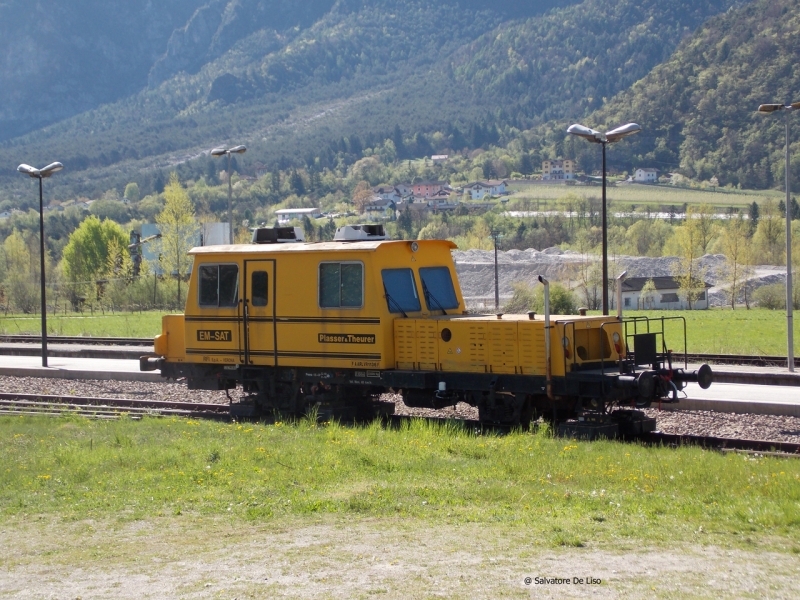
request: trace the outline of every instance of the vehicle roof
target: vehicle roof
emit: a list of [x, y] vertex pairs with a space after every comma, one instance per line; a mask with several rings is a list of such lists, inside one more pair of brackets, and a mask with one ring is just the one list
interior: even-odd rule
[[[379, 241], [349, 241], [298, 243], [243, 244], [203, 246], [192, 248], [187, 254], [192, 255], [219, 254], [270, 254], [278, 252], [323, 252], [327, 253], [334, 252], [376, 252], [380, 247], [393, 245], [397, 246], [408, 245], [413, 241], [381, 240]], [[421, 240], [416, 242], [421, 246], [428, 245], [444, 245], [449, 249], [457, 249], [457, 244], [447, 240]]]

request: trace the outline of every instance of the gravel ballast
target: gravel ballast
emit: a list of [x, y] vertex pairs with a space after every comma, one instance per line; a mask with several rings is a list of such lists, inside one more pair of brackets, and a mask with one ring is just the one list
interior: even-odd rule
[[[17, 393], [93, 397], [118, 398], [165, 401], [228, 404], [229, 400], [224, 391], [187, 390], [185, 383], [169, 382], [158, 383], [146, 382], [51, 379], [23, 377], [0, 376], [0, 390], [6, 393]], [[800, 417], [720, 413], [705, 411], [663, 411], [653, 408], [645, 410], [649, 417], [657, 418], [658, 428], [665, 433], [684, 435], [701, 435], [732, 438], [800, 443]], [[396, 394], [384, 394], [383, 401], [394, 401], [396, 414], [429, 417], [468, 419], [478, 419], [477, 409], [464, 403], [440, 410], [411, 408], [404, 405], [400, 396]], [[240, 399], [245, 393], [239, 388], [228, 392], [234, 400]]]

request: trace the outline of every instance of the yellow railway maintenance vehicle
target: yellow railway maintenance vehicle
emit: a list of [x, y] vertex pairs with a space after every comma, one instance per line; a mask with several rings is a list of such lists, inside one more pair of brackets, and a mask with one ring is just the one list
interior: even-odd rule
[[634, 430], [653, 428], [634, 411], [621, 411], [613, 423], [608, 418], [610, 406], [645, 406], [654, 401], [674, 401], [687, 381], [711, 382], [711, 370], [705, 365], [697, 372], [674, 368], [661, 332], [654, 332], [648, 320], [625, 321], [619, 316], [550, 316], [547, 307], [544, 315], [470, 314], [466, 311], [448, 241], [386, 241], [381, 226], [348, 226], [343, 241], [315, 243], [281, 243], [281, 237], [294, 238], [293, 229], [264, 229], [254, 232], [254, 244], [197, 247], [190, 251], [194, 261], [184, 314], [163, 316], [162, 333], [154, 341], [155, 356], [141, 357], [141, 370], [159, 369], [165, 378], [185, 378], [190, 389], [228, 390], [242, 385], [249, 399], [231, 405], [234, 415], [302, 414], [315, 406], [322, 415], [369, 417], [380, 404], [376, 401], [383, 392], [398, 391], [408, 406], [442, 408], [463, 401], [478, 408], [481, 421], [505, 425], [526, 424], [538, 414], [561, 420], [576, 416], [613, 435], [621, 414]]

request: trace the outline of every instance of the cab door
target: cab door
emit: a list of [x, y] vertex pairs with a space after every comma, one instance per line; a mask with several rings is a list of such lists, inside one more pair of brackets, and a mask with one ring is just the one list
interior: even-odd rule
[[244, 364], [248, 365], [257, 364], [261, 365], [278, 366], [278, 348], [276, 326], [276, 261], [272, 259], [244, 260], [242, 289], [243, 293], [243, 344]]

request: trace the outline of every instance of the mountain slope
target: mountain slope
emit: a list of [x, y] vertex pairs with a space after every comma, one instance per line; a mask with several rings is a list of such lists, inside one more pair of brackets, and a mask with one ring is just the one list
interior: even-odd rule
[[[282, 0], [213, 0], [204, 4], [164, 42], [166, 51], [154, 60], [144, 76], [151, 88], [6, 143], [0, 151], [0, 162], [37, 164], [59, 159], [69, 167], [61, 176], [64, 193], [96, 194], [99, 186], [118, 186], [136, 178], [145, 193], [150, 189], [146, 174], [187, 161], [220, 142], [246, 143], [251, 147], [245, 159], [287, 165], [312, 162], [346, 137], [383, 139], [400, 130], [407, 136], [443, 130], [458, 150], [466, 144], [462, 135], [475, 124], [526, 126], [557, 115], [581, 116], [657, 66], [701, 21], [733, 4], [730, 0], [644, 0], [585, 0], [579, 3], [460, 0], [343, 0], [314, 2], [294, 11]], [[20, 190], [22, 183], [10, 173], [0, 173], [0, 186]], [[420, 152], [431, 148], [418, 137]], [[329, 155], [323, 165], [337, 159]]]
[[158, 2], [104, 2], [81, 0], [65, 3], [52, 0], [8, 0], [0, 3], [0, 140], [13, 137], [137, 92], [146, 84], [148, 73], [153, 63], [164, 50], [166, 43], [174, 29], [191, 17], [198, 4], [196, 0], [162, 0]]
[[[680, 169], [684, 174], [706, 180], [716, 175], [721, 185], [730, 184], [751, 188], [766, 188], [783, 181], [784, 141], [782, 114], [766, 116], [755, 112], [761, 103], [800, 101], [800, 0], [760, 0], [712, 19], [678, 49], [671, 58], [586, 120], [590, 126], [636, 121], [642, 125], [645, 132], [618, 145], [614, 151], [620, 160], [664, 170]], [[795, 187], [800, 181], [799, 164], [793, 167]], [[791, 116], [797, 140], [797, 116]]]

